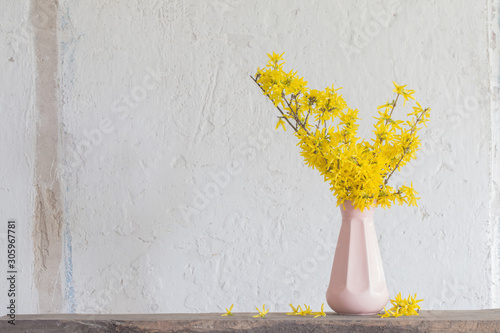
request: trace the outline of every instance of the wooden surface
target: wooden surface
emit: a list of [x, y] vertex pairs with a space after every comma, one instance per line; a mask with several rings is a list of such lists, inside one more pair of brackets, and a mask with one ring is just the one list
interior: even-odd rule
[[163, 314], [99, 315], [57, 314], [51, 315], [17, 315], [15, 327], [7, 323], [7, 317], [1, 317], [0, 332], [27, 332], [31, 333], [88, 332], [125, 332], [129, 333], [140, 332], [156, 333], [163, 332], [271, 332], [275, 333], [314, 332], [461, 332], [500, 332], [500, 309], [494, 310], [466, 311], [421, 311], [420, 316], [393, 318], [380, 318], [376, 316], [345, 316], [329, 313], [324, 317], [315, 318], [311, 317], [289, 316], [283, 313], [270, 313], [264, 318], [251, 318], [256, 313], [236, 313], [231, 317], [222, 317], [218, 314]]

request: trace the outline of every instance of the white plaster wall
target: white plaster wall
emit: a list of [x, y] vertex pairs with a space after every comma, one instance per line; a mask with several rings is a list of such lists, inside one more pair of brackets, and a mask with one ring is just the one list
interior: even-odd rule
[[6, 314], [8, 284], [5, 275], [7, 265], [7, 220], [16, 219], [16, 264], [17, 268], [16, 291], [16, 312], [21, 313], [32, 313], [37, 312], [37, 291], [33, 288], [32, 251], [31, 233], [33, 220], [33, 182], [34, 150], [36, 127], [36, 112], [34, 105], [35, 92], [33, 75], [35, 64], [35, 58], [33, 48], [33, 34], [29, 18], [30, 0], [21, 0], [2, 4], [0, 14], [0, 76], [0, 219], [0, 246], [1, 250], [0, 269], [2, 273], [0, 280], [1, 299], [2, 303], [0, 315]]
[[[157, 1], [59, 0], [58, 27], [60, 69], [61, 179], [65, 226], [64, 311], [86, 313], [177, 312], [215, 312], [235, 303], [234, 311], [252, 311], [264, 302], [274, 311], [286, 311], [289, 303], [309, 303], [316, 309], [323, 303], [341, 219], [333, 197], [317, 172], [303, 165], [292, 133], [274, 132], [276, 112], [248, 76], [266, 62], [266, 52], [284, 52], [289, 66], [305, 77], [311, 87], [342, 86], [348, 105], [359, 108], [364, 133], [369, 131], [376, 107], [392, 97], [393, 80], [416, 90], [419, 101], [433, 108], [431, 124], [421, 135], [426, 150], [394, 180], [412, 182], [422, 196], [418, 208], [396, 207], [376, 212], [376, 225], [390, 294], [418, 292], [426, 309], [476, 309], [492, 307], [492, 222], [490, 216], [491, 148], [490, 66], [488, 62], [487, 2], [365, 1]], [[15, 120], [7, 117], [10, 127], [31, 125], [26, 134], [15, 131], [26, 143], [18, 143], [12, 154], [26, 165], [25, 175], [30, 175], [30, 164], [23, 161], [30, 156], [33, 125], [17, 112]], [[19, 87], [3, 82], [5, 87], [29, 97], [33, 78], [29, 78], [30, 52], [25, 52], [26, 83]], [[9, 178], [8, 190], [26, 182], [20, 196], [31, 193], [28, 176], [18, 180]], [[18, 97], [11, 103], [2, 97], [2, 118], [5, 105], [25, 105], [29, 99]], [[22, 17], [21, 9], [10, 16]]]
[[489, 44], [490, 78], [491, 122], [491, 151], [490, 155], [491, 159], [491, 176], [490, 221], [491, 221], [489, 233], [492, 244], [491, 260], [492, 264], [492, 300], [494, 306], [500, 307], [500, 105], [499, 101], [500, 89], [500, 50], [498, 47], [500, 43], [500, 1], [496, 0], [490, 0], [488, 4], [489, 20], [488, 28]]

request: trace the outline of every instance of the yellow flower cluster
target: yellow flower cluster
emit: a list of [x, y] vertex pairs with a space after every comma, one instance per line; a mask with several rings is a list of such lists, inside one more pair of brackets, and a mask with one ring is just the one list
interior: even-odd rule
[[233, 316], [232, 311], [232, 307], [233, 309], [234, 304], [231, 304], [230, 308], [228, 308], [230, 309], [226, 308], [226, 313], [221, 315], [222, 316]]
[[[294, 307], [290, 302], [290, 307], [292, 308], [293, 312], [289, 313], [286, 314], [289, 315], [298, 315], [305, 316], [309, 315], [314, 316], [314, 318], [320, 317], [321, 316], [325, 317], [327, 315], [324, 311], [324, 302], [321, 306], [321, 311], [317, 312], [313, 312], [309, 305], [304, 304], [305, 309], [303, 310], [300, 305], [296, 307]], [[258, 314], [251, 317], [257, 318], [262, 317], [260, 318], [265, 318], [266, 314], [270, 311], [265, 309], [265, 305], [264, 303], [262, 310], [256, 307]], [[220, 316], [233, 316], [232, 309], [234, 305], [233, 303], [229, 308], [230, 309], [226, 308], [226, 313], [225, 313]]]
[[315, 318], [322, 316], [324, 317], [327, 315], [324, 311], [324, 302], [321, 306], [321, 311], [317, 312], [312, 312], [312, 310], [309, 305], [304, 304], [304, 311], [301, 306], [300, 304], [296, 307], [294, 307], [291, 303], [288, 305], [292, 308], [292, 312], [287, 313], [287, 315], [291, 315], [298, 316], [298, 315], [303, 316], [311, 315]]
[[417, 133], [429, 119], [430, 108], [423, 108], [418, 102], [407, 115], [409, 120], [405, 121], [393, 119], [392, 115], [400, 97], [404, 99], [403, 106], [409, 99], [414, 100], [414, 91], [394, 83], [396, 98], [378, 107], [378, 116], [373, 131], [375, 138], [369, 141], [357, 137], [358, 110], [350, 108], [334, 86], [321, 91], [307, 88], [307, 82], [294, 71], [285, 72], [283, 68], [284, 61], [283, 54], [272, 53], [265, 68], [257, 70], [254, 80], [274, 104], [280, 112], [276, 128], [281, 127], [286, 131], [286, 123], [294, 130], [306, 165], [318, 170], [324, 177], [337, 199], [337, 206], [348, 200], [352, 201], [354, 206], [360, 210], [374, 206], [389, 207], [396, 202], [401, 205], [405, 203], [416, 206], [417, 194], [412, 185], [395, 187], [388, 185], [388, 181], [394, 172], [415, 158], [420, 145]]
[[269, 311], [269, 309], [266, 310], [265, 308], [265, 304], [264, 303], [262, 311], [258, 308], [256, 306], [256, 308], [259, 313], [258, 315], [255, 315], [252, 317], [256, 318], [260, 317], [265, 318], [265, 316]]
[[418, 303], [424, 300], [423, 299], [417, 300], [417, 295], [415, 294], [413, 298], [410, 294], [407, 299], [402, 299], [400, 292], [394, 300], [390, 300], [393, 306], [389, 311], [384, 307], [385, 314], [378, 314], [382, 317], [380, 318], [393, 317], [406, 316], [419, 315], [417, 310], [421, 309]]

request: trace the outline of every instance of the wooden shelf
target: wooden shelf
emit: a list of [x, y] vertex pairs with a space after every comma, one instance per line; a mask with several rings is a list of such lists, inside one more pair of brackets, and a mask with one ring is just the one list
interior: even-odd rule
[[267, 332], [272, 333], [319, 332], [437, 332], [500, 332], [500, 309], [493, 310], [457, 311], [421, 311], [419, 316], [392, 318], [380, 318], [376, 316], [346, 316], [328, 313], [326, 317], [312, 318], [314, 317], [288, 316], [284, 313], [270, 313], [264, 318], [251, 318], [256, 313], [236, 313], [230, 317], [222, 317], [218, 314], [148, 314], [110, 315], [67, 314], [27, 315], [16, 315], [16, 326], [8, 324], [8, 317], [1, 317], [0, 332], [11, 332], [50, 333], [69, 332], [73, 333], [86, 332], [125, 332], [129, 333], [192, 332]]

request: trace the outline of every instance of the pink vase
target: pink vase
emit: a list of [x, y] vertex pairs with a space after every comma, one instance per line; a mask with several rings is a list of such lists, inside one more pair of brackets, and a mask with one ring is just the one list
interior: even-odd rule
[[373, 221], [374, 212], [375, 208], [366, 209], [362, 212], [352, 206], [351, 201], [345, 201], [345, 210], [341, 205], [342, 222], [334, 258], [330, 282], [326, 294], [327, 302], [332, 309], [339, 314], [360, 315], [376, 314], [386, 305], [389, 299], [378, 242]]

